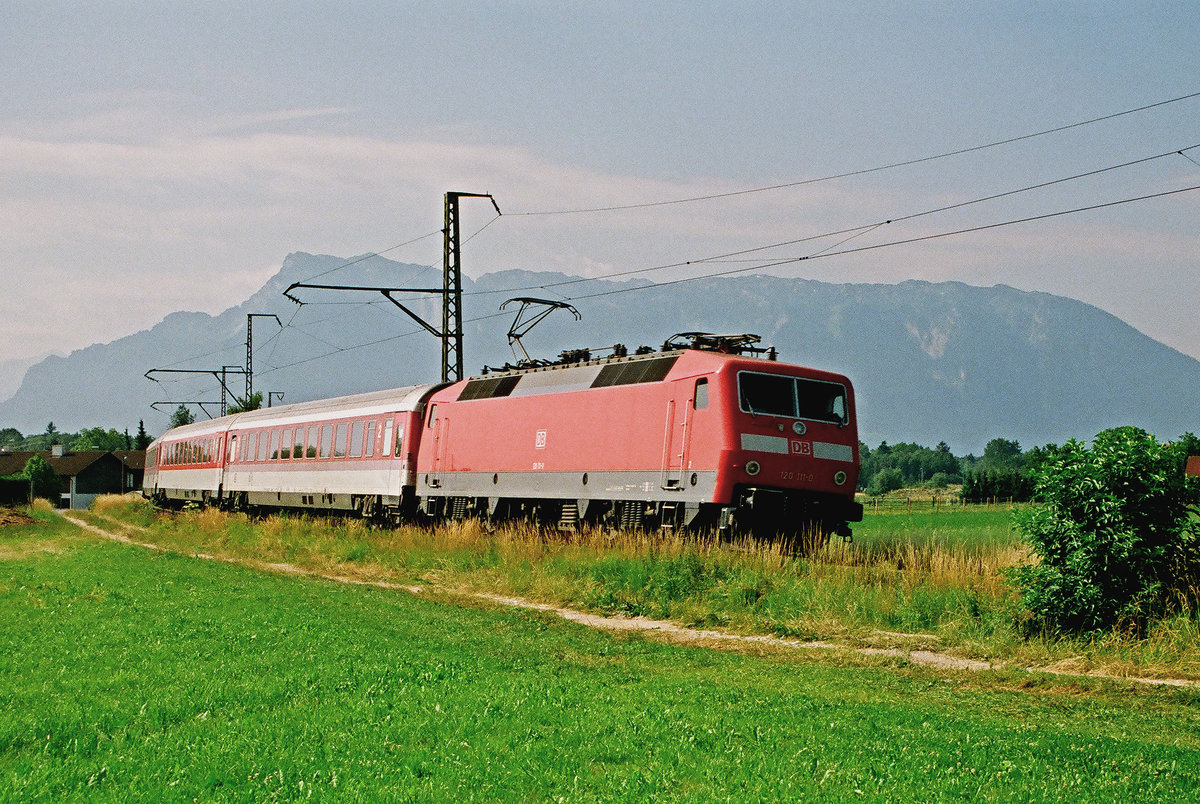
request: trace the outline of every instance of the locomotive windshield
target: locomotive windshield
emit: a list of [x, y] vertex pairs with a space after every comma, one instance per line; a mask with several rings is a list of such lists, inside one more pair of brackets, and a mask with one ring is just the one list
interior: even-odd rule
[[739, 401], [741, 410], [753, 414], [805, 419], [845, 424], [847, 420], [846, 394], [844, 386], [838, 383], [751, 372], [741, 372], [738, 376]]

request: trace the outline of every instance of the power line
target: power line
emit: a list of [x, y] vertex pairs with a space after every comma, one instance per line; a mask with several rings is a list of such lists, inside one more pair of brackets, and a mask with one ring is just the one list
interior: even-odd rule
[[819, 183], [844, 178], [853, 177], [979, 151], [1064, 131], [1105, 121], [1198, 97], [1200, 92], [1194, 92], [1185, 95], [1085, 120], [991, 142], [927, 156], [814, 178], [732, 191], [674, 199], [589, 208], [518, 212], [509, 212], [507, 216], [543, 216], [608, 212], [664, 206], [727, 198]]
[[594, 298], [674, 285], [704, 279], [720, 277], [777, 267], [804, 261], [856, 253], [932, 240], [1068, 215], [1173, 195], [1200, 189], [1200, 184], [1182, 188], [1130, 198], [1016, 219], [905, 239], [835, 251], [784, 259], [731, 270], [687, 277], [631, 288], [621, 288], [573, 297], [566, 297], [572, 301]]
[[364, 261], [396, 250], [428, 238], [441, 234], [441, 229], [422, 235], [404, 242], [382, 250], [365, 254], [332, 268], [309, 277], [305, 281], [309, 281], [318, 278], [354, 265]]
[[[424, 329], [417, 329], [380, 339], [345, 347], [335, 347], [333, 351], [275, 367], [260, 373], [264, 374], [297, 366], [358, 349], [379, 345], [426, 332]], [[506, 317], [512, 314], [508, 310], [467, 319], [463, 323], [473, 323], [499, 317]], [[325, 343], [330, 346], [334, 344]]]
[[473, 291], [469, 295], [489, 295], [564, 286], [615, 278], [642, 274], [703, 263], [727, 261], [732, 258], [842, 235], [851, 236], [827, 248], [834, 248], [842, 243], [868, 233], [883, 226], [962, 208], [1093, 176], [1181, 154], [1186, 158], [1186, 151], [1200, 148], [1200, 143], [1191, 146], [1051, 180], [1036, 183], [1019, 188], [870, 223], [725, 253], [713, 256], [648, 267], [608, 273], [590, 277], [581, 277], [538, 285], [515, 288]]

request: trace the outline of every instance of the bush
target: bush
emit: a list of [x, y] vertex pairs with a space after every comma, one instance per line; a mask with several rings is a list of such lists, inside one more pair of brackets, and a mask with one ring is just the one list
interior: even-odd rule
[[951, 474], [943, 472], [937, 472], [927, 481], [926, 486], [933, 489], [945, 489], [951, 484], [957, 484], [962, 483], [962, 476], [955, 474]]
[[881, 470], [874, 475], [868, 489], [868, 493], [875, 496], [884, 495], [891, 491], [897, 490], [905, 487], [905, 480], [900, 468], [887, 468]]
[[1140, 428], [1126, 427], [1100, 432], [1090, 448], [1074, 440], [1049, 451], [1033, 471], [1036, 505], [1017, 514], [1017, 526], [1041, 561], [1016, 568], [1011, 573], [1036, 626], [1056, 632], [1092, 632], [1121, 625], [1141, 632], [1149, 618], [1196, 605], [1200, 581], [1200, 523], [1191, 517], [1200, 498], [1200, 482], [1184, 477], [1189, 437], [1175, 444], [1161, 443]]

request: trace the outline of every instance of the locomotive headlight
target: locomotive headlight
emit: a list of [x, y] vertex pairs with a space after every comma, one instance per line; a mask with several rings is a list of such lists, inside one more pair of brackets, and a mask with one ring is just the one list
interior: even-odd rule
[[761, 471], [761, 466], [757, 461], [751, 460], [746, 463], [745, 470], [748, 475], [755, 476]]
[[847, 479], [847, 475], [845, 471], [837, 471], [833, 477], [835, 484], [839, 486], [845, 484]]

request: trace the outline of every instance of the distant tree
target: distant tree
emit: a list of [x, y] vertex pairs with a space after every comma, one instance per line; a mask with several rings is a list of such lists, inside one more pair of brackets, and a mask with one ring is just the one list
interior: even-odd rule
[[70, 442], [71, 449], [77, 450], [93, 449], [111, 451], [125, 449], [126, 440], [124, 436], [114, 429], [106, 429], [99, 427], [82, 429]]
[[959, 459], [952, 454], [948, 445], [943, 440], [934, 448], [929, 468], [931, 475], [941, 473], [951, 476], [962, 473]]
[[51, 444], [55, 444], [60, 443], [59, 432], [53, 421], [50, 421], [47, 426], [43, 434], [48, 437]]
[[985, 447], [982, 458], [976, 459], [969, 456], [961, 462], [966, 469], [961, 495], [966, 502], [983, 502], [989, 500], [1009, 500], [1023, 502], [1031, 499], [1034, 489], [1034, 482], [1029, 473], [1029, 468], [1041, 460], [1042, 450], [1035, 449], [1023, 454], [1018, 441], [994, 437]]
[[929, 488], [936, 489], [945, 489], [951, 482], [955, 482], [957, 476], [948, 474], [943, 472], [935, 472], [926, 484]]
[[240, 413], [260, 409], [263, 402], [263, 394], [260, 392], [254, 392], [242, 403], [227, 407], [226, 412], [228, 414]]
[[183, 426], [189, 424], [194, 423], [195, 417], [185, 405], [180, 404], [172, 415], [169, 426], [172, 428]]
[[905, 487], [905, 481], [903, 475], [899, 469], [893, 467], [883, 469], [875, 474], [868, 489], [868, 493], [872, 495], [882, 495]]
[[26, 463], [22, 473], [30, 482], [33, 496], [56, 501], [62, 489], [62, 482], [50, 465], [41, 455], [35, 454]]
[[134, 443], [134, 449], [139, 450], [146, 450], [152, 441], [146, 432], [143, 420], [139, 420], [138, 428]]
[[980, 463], [983, 468], [994, 470], [1019, 470], [1023, 468], [1025, 463], [1020, 446], [1017, 441], [1000, 438], [994, 438], [986, 444]]
[[[941, 442], [933, 449], [914, 443], [899, 442], [893, 445], [883, 442], [874, 450], [865, 449], [865, 445], [860, 446], [861, 465], [859, 483], [859, 488], [865, 490], [869, 489], [875, 476], [885, 470], [894, 469], [899, 471], [905, 486], [918, 486], [926, 483], [936, 475], [942, 475], [940, 482], [960, 482], [962, 471], [959, 459], [954, 456], [945, 442]], [[887, 483], [895, 483], [890, 478]]]
[[1018, 502], [1026, 502], [1030, 500], [1034, 492], [1035, 483], [1029, 475], [1020, 471], [1009, 469], [1001, 469], [995, 470], [980, 468], [969, 473], [965, 476], [961, 490], [962, 500], [971, 503], [980, 503], [992, 500], [1002, 500]]
[[125, 428], [123, 435], [124, 439], [124, 450], [132, 450], [133, 447], [132, 444], [133, 443], [128, 431], [128, 428]]
[[4, 445], [9, 446], [18, 445], [24, 438], [20, 432], [13, 427], [0, 429], [0, 445]]

